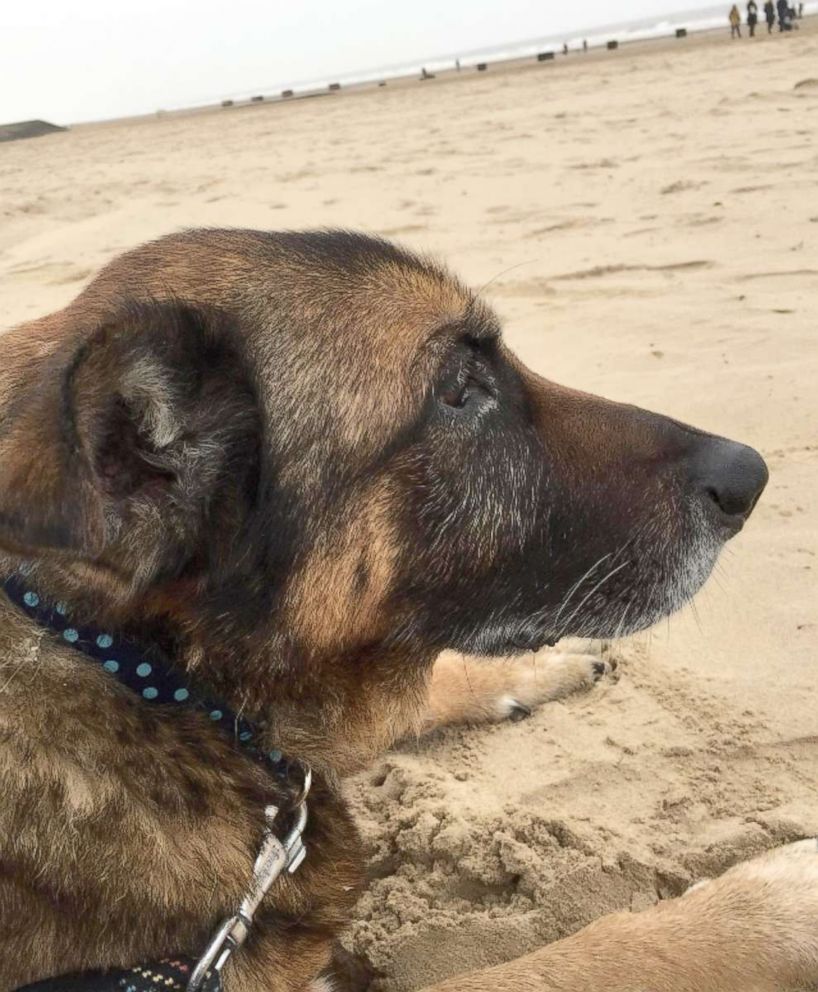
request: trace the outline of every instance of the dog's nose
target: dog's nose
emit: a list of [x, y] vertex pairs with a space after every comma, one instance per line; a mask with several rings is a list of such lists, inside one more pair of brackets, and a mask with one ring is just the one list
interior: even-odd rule
[[692, 453], [689, 464], [693, 483], [698, 492], [734, 523], [739, 526], [745, 521], [752, 511], [768, 480], [768, 469], [761, 455], [751, 447], [722, 438], [714, 437], [703, 437]]

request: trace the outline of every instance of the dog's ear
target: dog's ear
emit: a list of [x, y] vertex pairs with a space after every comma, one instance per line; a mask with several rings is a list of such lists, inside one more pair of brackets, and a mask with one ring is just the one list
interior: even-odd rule
[[166, 559], [189, 553], [222, 484], [249, 485], [258, 438], [257, 409], [250, 382], [226, 317], [177, 304], [150, 304], [128, 309], [53, 357], [25, 394], [13, 400], [0, 441], [0, 545], [18, 554], [51, 548], [94, 559], [115, 548], [119, 565], [143, 571], [146, 556], [154, 569], [172, 567]]

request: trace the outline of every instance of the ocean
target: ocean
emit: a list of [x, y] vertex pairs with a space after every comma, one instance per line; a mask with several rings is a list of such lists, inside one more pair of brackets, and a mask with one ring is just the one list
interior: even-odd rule
[[[720, 28], [729, 31], [727, 16], [730, 4], [723, 3], [671, 14], [609, 24], [558, 35], [547, 35], [471, 50], [432, 55], [410, 62], [383, 65], [331, 77], [278, 82], [258, 89], [254, 93], [275, 98], [284, 90], [291, 90], [295, 96], [326, 91], [331, 84], [339, 84], [342, 88], [420, 75], [424, 69], [431, 74], [453, 69], [457, 59], [464, 70], [483, 63], [487, 64], [534, 57], [541, 53], [562, 54], [564, 44], [571, 51], [582, 50], [584, 42], [590, 49], [603, 47], [615, 39], [619, 44], [674, 36], [677, 29], [684, 28], [691, 34]], [[804, 4], [804, 16], [818, 13], [818, 0], [810, 0]], [[250, 99], [251, 93], [225, 94], [225, 98], [238, 102]], [[738, 3], [744, 23], [745, 2]], [[760, 16], [763, 22], [763, 0], [758, 0]]]

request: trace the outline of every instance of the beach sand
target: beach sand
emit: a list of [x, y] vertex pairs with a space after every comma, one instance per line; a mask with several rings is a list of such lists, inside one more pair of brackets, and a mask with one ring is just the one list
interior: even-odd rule
[[186, 225], [237, 225], [267, 228], [342, 225], [379, 233], [440, 256], [493, 303], [505, 320], [509, 342], [539, 373], [578, 387], [645, 406], [757, 446], [769, 461], [772, 482], [753, 516], [695, 605], [652, 632], [613, 646], [619, 672], [589, 693], [545, 707], [524, 723], [452, 732], [398, 749], [348, 786], [370, 856], [371, 882], [345, 944], [378, 976], [374, 988], [402, 992], [452, 973], [509, 958], [570, 932], [607, 910], [644, 906], [763, 847], [818, 831], [818, 276], [818, 32], [810, 21], [797, 34], [737, 42], [711, 36], [628, 48], [604, 57], [571, 56], [554, 62], [281, 104], [97, 125], [0, 148], [0, 311], [4, 327], [67, 303], [97, 268], [121, 249]]

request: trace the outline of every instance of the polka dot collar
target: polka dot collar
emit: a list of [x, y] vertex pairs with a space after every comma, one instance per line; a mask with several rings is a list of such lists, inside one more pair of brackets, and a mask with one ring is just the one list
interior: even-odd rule
[[133, 642], [114, 633], [72, 622], [68, 605], [61, 603], [49, 603], [28, 583], [24, 569], [2, 582], [7, 597], [40, 626], [50, 631], [65, 644], [87, 656], [90, 660], [141, 698], [147, 704], [167, 706], [183, 706], [201, 711], [251, 757], [264, 763], [278, 776], [286, 776], [286, 760], [278, 750], [263, 750], [257, 728], [222, 703], [196, 693], [157, 649], [152, 648], [149, 655]]

